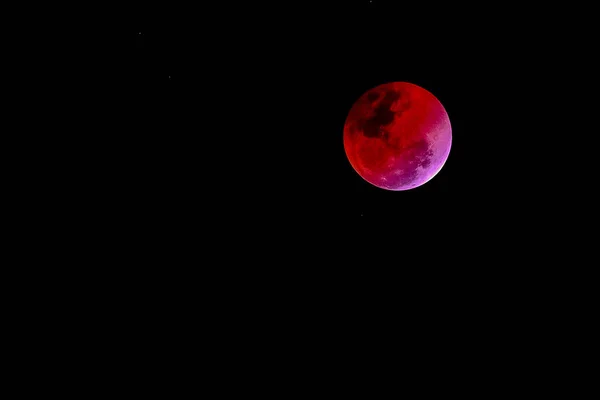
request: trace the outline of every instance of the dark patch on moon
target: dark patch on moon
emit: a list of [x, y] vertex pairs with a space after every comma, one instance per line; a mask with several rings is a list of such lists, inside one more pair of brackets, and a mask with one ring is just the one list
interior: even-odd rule
[[380, 97], [380, 93], [376, 92], [370, 92], [367, 94], [367, 98], [370, 103], [375, 102]]
[[431, 164], [431, 159], [433, 155], [433, 151], [430, 147], [426, 139], [424, 139], [414, 143], [408, 147], [415, 156], [415, 160], [416, 164], [424, 169], [428, 168]]
[[400, 98], [400, 93], [392, 90], [386, 92], [383, 98], [374, 110], [374, 115], [362, 123], [359, 127], [362, 131], [365, 137], [372, 138], [382, 137], [383, 133], [383, 128], [393, 122], [396, 112], [391, 110], [392, 105]]
[[382, 102], [384, 102], [391, 106], [393, 102], [397, 101], [401, 96], [400, 92], [394, 90], [391, 90], [387, 91]]
[[419, 166], [423, 168], [424, 169], [428, 169], [431, 164], [431, 160], [433, 156], [433, 152], [432, 150], [428, 150], [422, 158], [419, 164]]

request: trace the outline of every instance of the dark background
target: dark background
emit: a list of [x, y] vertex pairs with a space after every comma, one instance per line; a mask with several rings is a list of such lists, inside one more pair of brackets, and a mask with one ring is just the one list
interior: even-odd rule
[[[378, 2], [345, 2], [334, 9], [318, 3], [173, 5], [116, 10], [98, 27], [85, 27], [88, 19], [80, 14], [82, 29], [64, 36], [77, 38], [63, 59], [53, 37], [47, 37], [48, 49], [33, 65], [52, 85], [37, 100], [49, 111], [22, 119], [41, 121], [43, 129], [21, 135], [46, 155], [30, 167], [36, 180], [23, 180], [27, 201], [21, 229], [45, 245], [28, 242], [18, 256], [37, 268], [22, 268], [27, 289], [39, 284], [43, 298], [33, 305], [50, 318], [33, 332], [55, 332], [68, 341], [80, 340], [107, 356], [110, 369], [138, 364], [160, 373], [162, 365], [185, 377], [193, 370], [183, 363], [156, 361], [199, 352], [191, 364], [214, 352], [207, 369], [217, 376], [233, 367], [245, 374], [262, 361], [275, 367], [298, 359], [299, 368], [332, 373], [363, 380], [365, 367], [377, 374], [415, 355], [407, 368], [428, 381], [432, 363], [451, 381], [467, 386], [497, 375], [479, 366], [491, 363], [511, 372], [521, 365], [528, 380], [534, 361], [555, 361], [557, 343], [567, 342], [561, 332], [571, 330], [579, 343], [578, 323], [592, 320], [584, 307], [597, 291], [585, 288], [594, 265], [595, 211], [593, 164], [594, 124], [582, 124], [584, 115], [595, 116], [596, 103], [581, 96], [592, 89], [584, 33], [572, 28], [590, 27], [575, 13], [492, 4], [482, 8]], [[444, 169], [427, 185], [407, 192], [389, 192], [368, 185], [351, 169], [342, 147], [342, 127], [350, 106], [365, 90], [389, 81], [410, 81], [431, 91], [448, 110], [453, 129], [453, 147]], [[63, 335], [68, 323], [77, 327]], [[354, 389], [340, 378], [340, 386]], [[42, 263], [25, 260], [38, 256]]]

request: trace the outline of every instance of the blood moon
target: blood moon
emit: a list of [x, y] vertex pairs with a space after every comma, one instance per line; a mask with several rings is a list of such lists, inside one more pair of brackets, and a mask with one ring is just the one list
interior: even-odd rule
[[449, 155], [452, 139], [452, 133], [448, 114], [438, 99], [428, 91], [416, 85], [405, 82], [393, 82], [380, 85], [364, 93], [354, 104], [350, 110], [344, 125], [344, 148], [350, 164], [363, 179], [379, 188], [396, 191], [408, 190], [422, 185], [430, 180], [441, 170]]

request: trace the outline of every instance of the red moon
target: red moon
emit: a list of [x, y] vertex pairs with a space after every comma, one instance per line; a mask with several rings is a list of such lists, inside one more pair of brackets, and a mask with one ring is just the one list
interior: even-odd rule
[[393, 82], [380, 85], [364, 93], [354, 104], [350, 110], [344, 125], [344, 148], [350, 164], [363, 179], [379, 188], [395, 191], [409, 190], [422, 185], [434, 177], [441, 169], [448, 158], [452, 141], [452, 132], [448, 114], [438, 99], [428, 91], [416, 85], [405, 82]]

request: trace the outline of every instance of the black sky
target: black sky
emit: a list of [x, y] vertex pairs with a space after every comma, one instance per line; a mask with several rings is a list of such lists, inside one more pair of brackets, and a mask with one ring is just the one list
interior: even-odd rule
[[[295, 2], [215, 2], [139, 3], [133, 10], [93, 4], [95, 10], [67, 7], [60, 13], [80, 25], [76, 30], [43, 13], [43, 30], [31, 20], [9, 31], [8, 42], [27, 31], [17, 62], [23, 75], [4, 74], [5, 83], [16, 85], [19, 94], [7, 96], [9, 105], [18, 108], [17, 121], [4, 124], [5, 136], [21, 143], [4, 145], [6, 181], [3, 196], [20, 204], [5, 207], [5, 218], [18, 221], [6, 229], [7, 311], [19, 317], [6, 327], [23, 337], [27, 368], [46, 376], [63, 390], [112, 390], [112, 384], [166, 393], [188, 389], [203, 393], [239, 390], [243, 393], [327, 393], [319, 387], [329, 385], [333, 397], [363, 388], [364, 398], [381, 398], [373, 390], [406, 394], [405, 381], [415, 382], [419, 394], [435, 388], [446, 394], [494, 392], [531, 381], [532, 393], [563, 383], [571, 393], [590, 372], [572, 369], [590, 359], [583, 337], [590, 334], [597, 301], [597, 181], [597, 79], [595, 31], [595, 13], [585, 10], [491, 3], [464, 5], [393, 1]], [[342, 136], [344, 121], [353, 102], [369, 88], [391, 81], [410, 81], [432, 92], [447, 109], [453, 129], [453, 144], [448, 161], [439, 174], [424, 186], [405, 192], [389, 192], [369, 185], [353, 171], [344, 154]], [[574, 385], [565, 380], [564, 368], [578, 377]], [[47, 372], [60, 371], [60, 380]]]
[[[564, 307], [566, 301], [594, 304], [581, 288], [596, 260], [578, 249], [594, 249], [595, 214], [584, 206], [594, 204], [595, 177], [582, 176], [598, 158], [581, 156], [592, 149], [597, 124], [578, 127], [584, 115], [596, 116], [596, 102], [586, 102], [579, 92], [593, 92], [581, 54], [591, 54], [578, 32], [566, 27], [567, 13], [498, 4], [468, 6], [372, 1], [325, 5], [320, 2], [295, 2], [231, 4], [147, 5], [121, 12], [123, 25], [103, 20], [104, 30], [79, 32], [82, 44], [66, 50], [71, 57], [58, 76], [47, 67], [54, 84], [37, 101], [57, 106], [41, 118], [43, 131], [21, 135], [46, 153], [35, 173], [42, 186], [25, 179], [22, 184], [35, 190], [27, 206], [55, 222], [22, 226], [49, 242], [49, 251], [28, 243], [24, 254], [41, 254], [44, 273], [83, 293], [65, 298], [82, 309], [69, 318], [82, 333], [81, 316], [91, 318], [90, 329], [104, 336], [85, 345], [102, 349], [112, 336], [119, 353], [108, 364], [112, 371], [126, 353], [155, 371], [176, 366], [195, 374], [196, 357], [188, 357], [191, 348], [214, 351], [219, 362], [255, 372], [255, 360], [282, 365], [265, 357], [264, 349], [270, 349], [285, 361], [301, 359], [310, 372], [339, 362], [361, 374], [375, 365], [395, 374], [398, 356], [388, 356], [391, 345], [414, 351], [421, 362], [456, 372], [459, 360], [487, 375], [479, 360], [496, 360], [516, 348], [507, 338], [527, 349], [556, 328], [557, 309], [571, 316], [580, 306]], [[343, 123], [351, 106], [367, 89], [391, 81], [410, 81], [432, 92], [447, 109], [453, 129], [453, 144], [448, 161], [438, 176], [423, 186], [407, 192], [389, 192], [369, 185], [353, 171], [345, 156], [342, 141]], [[160, 345], [170, 354], [183, 355], [194, 363], [160, 362]], [[522, 340], [541, 315], [555, 324]], [[34, 66], [61, 59], [54, 46]], [[388, 360], [360, 362], [361, 350]], [[63, 91], [62, 75], [75, 81], [75, 91]], [[511, 372], [523, 353], [507, 356]], [[561, 339], [539, 348], [546, 356]], [[97, 312], [81, 299], [92, 294]], [[75, 260], [73, 269], [62, 268], [63, 259]], [[206, 368], [221, 375], [216, 363]], [[473, 359], [465, 359], [465, 349], [473, 351]], [[60, 290], [43, 282], [54, 293]]]

